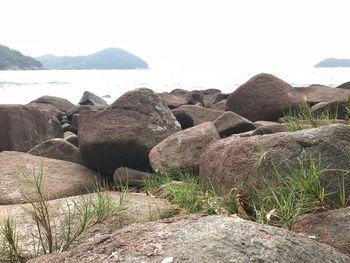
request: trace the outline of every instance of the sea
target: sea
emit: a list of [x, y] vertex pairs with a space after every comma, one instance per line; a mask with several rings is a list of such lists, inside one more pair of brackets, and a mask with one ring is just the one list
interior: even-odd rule
[[[50, 70], [28, 71], [0, 71], [0, 104], [25, 104], [45, 95], [55, 96], [67, 99], [77, 105], [85, 90], [104, 98], [109, 103], [111, 103], [124, 93], [137, 88], [146, 87], [151, 89], [156, 92], [169, 92], [175, 89], [197, 90], [213, 88], [219, 89], [224, 93], [231, 93], [241, 85], [255, 75], [262, 72], [256, 71], [243, 71], [227, 69], [202, 69], [180, 70], [155, 69], [143, 70]], [[295, 87], [305, 87], [314, 84], [320, 84], [335, 87], [345, 82], [350, 81], [350, 68], [311, 68], [300, 70], [271, 70], [264, 73], [270, 73], [282, 79]]]

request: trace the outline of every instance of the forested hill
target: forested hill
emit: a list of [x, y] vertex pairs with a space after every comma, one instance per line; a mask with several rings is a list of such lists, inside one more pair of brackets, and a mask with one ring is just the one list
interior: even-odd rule
[[49, 69], [148, 69], [148, 64], [143, 60], [135, 55], [124, 50], [119, 48], [108, 48], [90, 55], [84, 56], [55, 56], [50, 54], [35, 58], [41, 62], [44, 68]]
[[40, 62], [33, 58], [28, 56], [23, 55], [23, 54], [16, 50], [14, 50], [2, 45], [0, 45], [0, 70], [31, 70], [42, 69], [42, 66]]

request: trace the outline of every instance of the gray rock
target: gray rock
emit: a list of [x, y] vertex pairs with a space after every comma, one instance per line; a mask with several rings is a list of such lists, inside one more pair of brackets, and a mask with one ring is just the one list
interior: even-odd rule
[[101, 98], [94, 94], [88, 91], [85, 91], [82, 97], [79, 102], [80, 105], [84, 105], [99, 106], [103, 107], [108, 106], [107, 102]]
[[41, 143], [30, 150], [27, 152], [30, 154], [38, 156], [50, 158], [67, 161], [76, 163], [80, 164], [82, 163], [80, 153], [78, 148], [64, 139], [60, 138], [54, 138], [56, 139], [51, 139]]
[[176, 169], [191, 168], [197, 170], [199, 158], [206, 147], [220, 138], [214, 126], [211, 122], [207, 122], [173, 134], [167, 137], [153, 148], [152, 149], [149, 154], [151, 165], [154, 170], [167, 168]]
[[57, 263], [64, 262], [68, 263], [79, 262], [121, 262], [136, 263], [143, 262], [147, 263], [172, 262], [201, 262], [205, 263], [218, 262], [265, 262], [296, 263], [345, 263], [349, 262], [350, 258], [331, 247], [317, 242], [303, 235], [293, 233], [286, 230], [270, 226], [219, 216], [208, 216], [204, 217], [193, 216], [169, 219], [150, 223], [129, 226], [110, 235], [96, 236], [85, 241], [71, 251], [48, 255], [29, 261], [29, 263]]
[[256, 128], [255, 124], [248, 120], [249, 119], [244, 118], [233, 112], [225, 112], [213, 122], [213, 123], [221, 137], [227, 137], [233, 134], [241, 133], [244, 132], [256, 129]]
[[288, 130], [287, 126], [283, 124], [273, 124], [269, 125], [265, 125], [257, 128], [252, 134], [253, 135], [260, 135], [271, 134], [281, 132], [287, 132]]
[[38, 107], [27, 105], [0, 105], [0, 151], [6, 150], [21, 151], [26, 152], [38, 144], [48, 139], [55, 138], [63, 136], [63, 131], [61, 125], [56, 117], [46, 111], [43, 111]]

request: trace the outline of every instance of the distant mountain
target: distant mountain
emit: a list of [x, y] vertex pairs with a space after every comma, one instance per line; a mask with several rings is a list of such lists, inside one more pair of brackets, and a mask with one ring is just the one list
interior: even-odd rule
[[42, 67], [41, 63], [33, 58], [28, 56], [24, 56], [23, 54], [18, 51], [14, 50], [2, 45], [0, 45], [0, 70], [31, 70], [42, 69]]
[[318, 68], [321, 67], [350, 67], [350, 59], [340, 59], [332, 58], [328, 58], [324, 60], [315, 65], [314, 67]]
[[143, 60], [135, 55], [128, 52], [122, 49], [118, 48], [108, 48], [90, 55], [84, 56], [64, 56], [58, 57], [50, 54], [35, 58], [42, 63], [43, 67], [47, 69], [148, 69], [148, 64]]

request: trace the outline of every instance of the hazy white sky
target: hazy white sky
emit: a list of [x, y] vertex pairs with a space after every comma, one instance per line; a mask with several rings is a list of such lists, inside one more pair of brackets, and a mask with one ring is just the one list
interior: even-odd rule
[[0, 43], [18, 50], [27, 55], [37, 56], [49, 53], [57, 55], [76, 55], [93, 53], [107, 47], [119, 47], [129, 51], [145, 59], [153, 68], [162, 67], [175, 67], [182, 68], [201, 67], [208, 68], [212, 67], [255, 68], [266, 70], [273, 68], [308, 68], [326, 57], [350, 58], [350, 48], [349, 19], [350, 1], [346, 0], [223, 0], [123, 0], [1, 0], [0, 31]]

